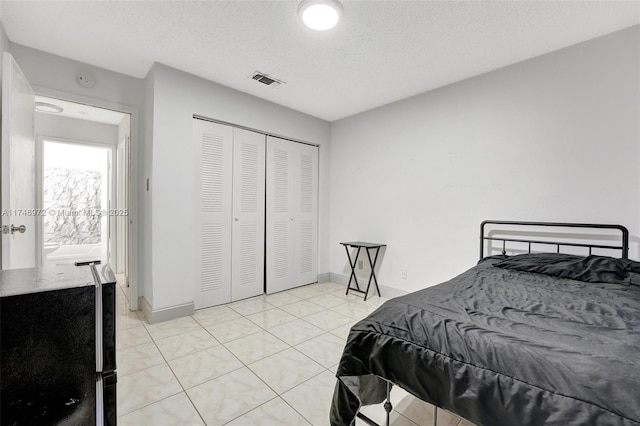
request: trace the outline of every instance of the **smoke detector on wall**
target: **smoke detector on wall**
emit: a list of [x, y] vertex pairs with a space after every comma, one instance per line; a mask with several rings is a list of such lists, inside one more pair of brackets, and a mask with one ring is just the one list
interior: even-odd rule
[[278, 87], [280, 85], [284, 83], [284, 81], [277, 79], [266, 74], [258, 71], [255, 71], [251, 76], [252, 79], [268, 86], [274, 87]]
[[95, 86], [96, 82], [95, 78], [92, 74], [88, 73], [80, 73], [76, 76], [76, 80], [79, 85], [86, 88], [90, 88]]

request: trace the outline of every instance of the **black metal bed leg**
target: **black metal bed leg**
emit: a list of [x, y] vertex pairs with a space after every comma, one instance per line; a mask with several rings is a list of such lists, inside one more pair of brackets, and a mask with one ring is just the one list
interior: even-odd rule
[[[391, 382], [386, 381], [386, 399], [383, 406], [386, 412], [386, 426], [390, 426], [390, 414], [393, 408], [390, 399], [390, 393], [392, 386]], [[378, 424], [367, 416], [362, 413], [362, 412], [358, 411], [355, 415], [366, 423], [371, 426], [379, 426]]]
[[434, 409], [433, 420], [432, 426], [437, 426], [437, 413], [438, 407], [434, 405]]
[[387, 391], [386, 400], [384, 404], [384, 408], [386, 412], [386, 426], [390, 426], [390, 414], [392, 410], [392, 405], [390, 401], [390, 397], [391, 383], [387, 381], [386, 386], [387, 384]]

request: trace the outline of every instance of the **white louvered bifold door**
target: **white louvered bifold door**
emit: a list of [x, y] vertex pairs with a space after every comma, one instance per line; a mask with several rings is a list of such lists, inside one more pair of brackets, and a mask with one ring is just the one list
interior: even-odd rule
[[294, 237], [293, 216], [291, 199], [293, 194], [292, 188], [293, 160], [290, 148], [290, 143], [281, 139], [269, 136], [267, 140], [266, 207], [266, 290], [268, 294], [288, 289], [293, 287], [293, 257], [295, 250], [293, 246]]
[[297, 282], [301, 285], [317, 282], [317, 258], [318, 234], [317, 230], [318, 216], [318, 147], [297, 143], [294, 159], [296, 163], [296, 167], [299, 171], [296, 188], [299, 195], [295, 208], [297, 220], [297, 229], [298, 259], [296, 263], [298, 277]]
[[233, 127], [194, 119], [194, 139], [198, 169], [196, 183], [197, 214], [195, 220], [195, 228], [197, 233], [196, 256], [196, 288], [194, 298], [195, 309], [231, 302], [231, 249], [232, 189]]
[[233, 188], [233, 212], [231, 257], [232, 261], [231, 300], [235, 301], [264, 293], [264, 242], [265, 208], [265, 135], [241, 129], [234, 128]]
[[317, 281], [317, 210], [318, 148], [273, 137], [267, 137], [266, 202], [266, 289], [269, 294]]

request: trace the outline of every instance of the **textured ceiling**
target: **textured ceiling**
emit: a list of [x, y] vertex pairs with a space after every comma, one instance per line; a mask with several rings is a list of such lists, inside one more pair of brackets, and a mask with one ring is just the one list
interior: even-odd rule
[[[0, 1], [0, 18], [11, 41], [62, 56], [140, 78], [145, 76], [155, 61], [329, 121], [341, 118], [640, 23], [640, 1], [499, 1], [344, 1], [344, 18], [333, 31], [317, 32], [305, 28], [296, 16], [298, 1]], [[265, 86], [248, 78], [257, 69], [287, 83], [275, 88]]]

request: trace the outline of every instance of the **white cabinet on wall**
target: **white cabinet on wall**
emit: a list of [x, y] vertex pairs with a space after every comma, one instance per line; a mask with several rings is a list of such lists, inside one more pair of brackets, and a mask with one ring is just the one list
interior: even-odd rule
[[198, 206], [195, 227], [198, 234], [195, 260], [197, 281], [194, 302], [195, 308], [203, 308], [262, 294], [264, 289], [265, 160], [265, 135], [216, 123], [194, 119], [194, 139], [197, 156], [196, 202]]
[[269, 294], [307, 284], [317, 282], [318, 162], [318, 147], [269, 136], [267, 140], [266, 211], [266, 290]]

